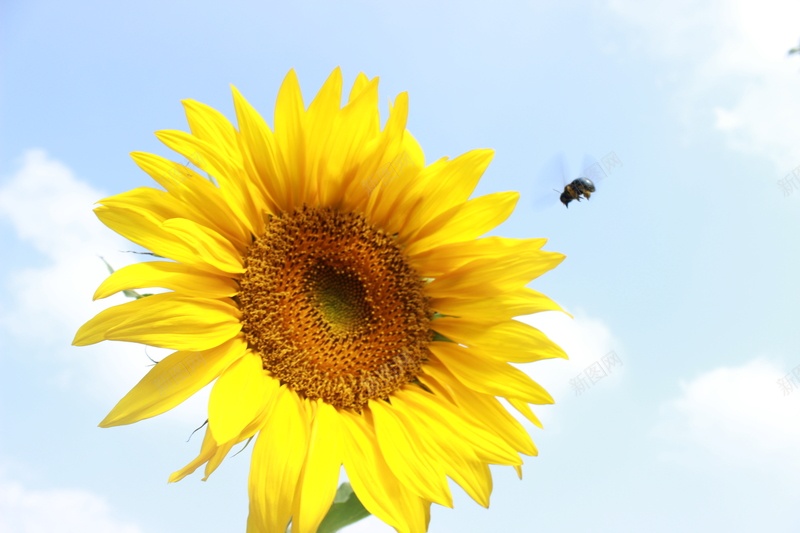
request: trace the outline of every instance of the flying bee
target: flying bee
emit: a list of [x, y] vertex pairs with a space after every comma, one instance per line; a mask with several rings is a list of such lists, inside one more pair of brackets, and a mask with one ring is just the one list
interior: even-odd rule
[[[586, 177], [578, 177], [566, 185], [560, 195], [560, 200], [568, 209], [568, 204], [573, 200], [580, 201], [582, 197], [588, 200], [593, 192], [596, 190], [593, 181]], [[554, 188], [555, 192], [560, 192], [555, 189]]]
[[535, 195], [533, 205], [538, 209], [553, 205], [555, 201], [554, 194], [546, 192], [552, 188], [556, 193], [561, 203], [567, 207], [574, 200], [579, 201], [584, 198], [588, 200], [596, 190], [596, 183], [603, 178], [605, 174], [601, 166], [592, 158], [588, 156], [584, 157], [583, 162], [584, 170], [576, 177], [568, 171], [564, 154], [558, 154], [547, 162], [538, 175], [537, 181], [540, 185]]

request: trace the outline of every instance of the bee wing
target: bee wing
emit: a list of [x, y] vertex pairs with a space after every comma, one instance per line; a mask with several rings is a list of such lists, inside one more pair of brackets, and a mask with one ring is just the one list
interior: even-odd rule
[[539, 209], [544, 208], [550, 205], [559, 205], [560, 199], [560, 195], [563, 191], [565, 186], [569, 183], [566, 159], [563, 153], [559, 153], [547, 161], [546, 163], [538, 173], [534, 182], [535, 187], [533, 194], [533, 207]]

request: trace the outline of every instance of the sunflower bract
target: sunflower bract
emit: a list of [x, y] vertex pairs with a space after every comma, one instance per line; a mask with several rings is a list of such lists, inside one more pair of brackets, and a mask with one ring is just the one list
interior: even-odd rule
[[161, 288], [164, 292], [105, 309], [81, 327], [73, 342], [78, 346], [116, 339], [176, 350], [157, 364], [112, 410], [100, 426], [127, 424], [164, 413], [213, 381], [205, 437], [198, 457], [169, 478], [175, 482], [205, 464], [205, 476], [217, 468], [234, 445], [255, 436], [251, 462], [249, 532], [282, 533], [291, 519], [293, 533], [314, 533], [333, 501], [342, 466], [364, 508], [400, 532], [426, 532], [432, 503], [453, 506], [447, 478], [454, 480], [479, 504], [488, 507], [492, 484], [489, 464], [521, 467], [524, 456], [538, 453], [526, 430], [498, 399], [505, 399], [524, 416], [538, 424], [529, 404], [552, 403], [550, 395], [513, 364], [566, 355], [540, 332], [513, 317], [560, 307], [525, 285], [561, 262], [563, 255], [542, 250], [543, 239], [480, 238], [510, 216], [519, 195], [509, 192], [469, 198], [494, 154], [482, 149], [426, 165], [421, 147], [406, 129], [408, 97], [399, 94], [383, 127], [378, 113], [378, 82], [360, 73], [342, 107], [342, 75], [336, 68], [306, 109], [294, 71], [288, 74], [277, 96], [274, 131], [234, 88], [236, 127], [211, 107], [190, 100], [184, 102], [190, 132], [160, 131], [157, 138], [193, 165], [177, 163], [152, 154], [133, 153], [134, 160], [161, 188], [143, 187], [101, 200], [95, 214], [112, 230], [164, 259], [131, 265], [114, 272], [95, 292], [98, 299], [126, 290]]

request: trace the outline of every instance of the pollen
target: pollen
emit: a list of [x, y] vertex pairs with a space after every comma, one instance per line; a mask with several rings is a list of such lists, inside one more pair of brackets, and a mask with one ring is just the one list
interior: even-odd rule
[[265, 370], [302, 396], [312, 400], [321, 399], [339, 409], [361, 410], [370, 399], [383, 399], [416, 377], [428, 354], [427, 346], [432, 336], [430, 325], [432, 312], [424, 292], [424, 281], [409, 264], [395, 238], [370, 225], [361, 214], [336, 211], [332, 208], [305, 207], [267, 220], [263, 234], [252, 243], [247, 253], [239, 296], [244, 334], [251, 350], [260, 355]]

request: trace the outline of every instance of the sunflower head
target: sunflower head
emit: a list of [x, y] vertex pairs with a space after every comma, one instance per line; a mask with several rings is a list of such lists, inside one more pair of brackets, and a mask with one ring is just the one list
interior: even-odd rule
[[511, 191], [469, 198], [492, 157], [491, 150], [477, 150], [426, 165], [421, 147], [406, 129], [407, 95], [398, 95], [382, 128], [378, 112], [377, 80], [359, 74], [343, 106], [341, 72], [336, 68], [309, 106], [305, 107], [294, 71], [288, 74], [277, 97], [274, 131], [234, 88], [237, 127], [212, 108], [191, 100], [184, 103], [191, 133], [163, 130], [156, 135], [197, 169], [150, 154], [133, 153], [134, 161], [162, 187], [143, 187], [102, 200], [95, 213], [105, 225], [164, 260], [133, 264], [111, 274], [97, 290], [95, 298], [139, 288], [161, 288], [163, 292], [106, 309], [80, 327], [73, 344], [86, 345], [105, 340], [122, 340], [172, 349], [112, 410], [100, 425], [127, 424], [165, 412], [213, 381], [206, 432], [199, 456], [169, 478], [177, 481], [203, 464], [208, 477], [235, 444], [257, 436], [251, 463], [249, 532], [283, 532], [290, 520], [294, 532], [315, 532], [332, 502], [342, 466], [365, 509], [400, 531], [426, 531], [431, 502], [452, 506], [448, 477], [486, 507], [491, 489], [490, 463], [521, 468], [522, 456], [538, 453], [526, 431], [498, 400], [504, 399], [530, 421], [539, 424], [529, 405], [553, 402], [551, 396], [513, 364], [566, 355], [539, 331], [513, 317], [560, 307], [525, 285], [563, 260], [563, 255], [541, 250], [545, 240], [480, 237], [509, 217], [519, 196]]
[[395, 238], [369, 224], [363, 215], [354, 212], [342, 213], [332, 207], [306, 207], [270, 218], [265, 225], [265, 232], [256, 239], [248, 250], [239, 295], [244, 337], [251, 348], [262, 357], [263, 369], [303, 397], [313, 400], [320, 399], [337, 408], [360, 412], [371, 399], [387, 399], [396, 390], [415, 379], [424, 361], [431, 336], [430, 321], [432, 314], [424, 289], [424, 283], [410, 266]]

